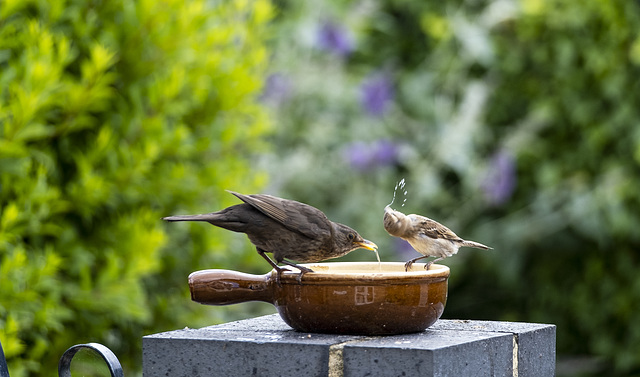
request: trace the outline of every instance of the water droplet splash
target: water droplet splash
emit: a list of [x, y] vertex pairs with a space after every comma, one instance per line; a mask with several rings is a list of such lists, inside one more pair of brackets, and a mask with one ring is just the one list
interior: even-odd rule
[[397, 183], [396, 184], [394, 188], [393, 197], [392, 202], [387, 206], [391, 206], [394, 202], [396, 197], [396, 193], [399, 187], [403, 192], [404, 199], [400, 207], [404, 207], [405, 203], [406, 203], [408, 191], [404, 189], [406, 183], [404, 178]]

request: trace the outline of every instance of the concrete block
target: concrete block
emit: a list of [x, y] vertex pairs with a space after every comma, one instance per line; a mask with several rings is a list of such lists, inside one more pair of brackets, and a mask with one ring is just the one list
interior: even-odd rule
[[427, 330], [422, 333], [371, 339], [345, 345], [343, 353], [345, 377], [385, 376], [512, 376], [512, 338], [509, 334], [499, 333], [446, 330]]
[[300, 333], [292, 329], [281, 320], [278, 314], [198, 329], [188, 329], [166, 332], [143, 337], [143, 376], [174, 376], [178, 377], [217, 376], [327, 376], [329, 372], [329, 362], [330, 348], [333, 344], [354, 340], [357, 336], [346, 336]]
[[143, 372], [144, 376], [307, 376], [436, 376], [553, 376], [555, 368], [555, 326], [525, 323], [481, 321], [440, 320], [424, 332], [392, 336], [357, 336], [305, 333], [297, 332], [284, 323], [278, 314], [197, 329], [186, 329], [150, 335], [143, 338]]
[[469, 331], [479, 331], [497, 333], [505, 333], [513, 335], [513, 362], [514, 376], [522, 377], [537, 376], [554, 376], [556, 361], [556, 326], [548, 324], [513, 322], [454, 320], [439, 320], [429, 329], [438, 330]]

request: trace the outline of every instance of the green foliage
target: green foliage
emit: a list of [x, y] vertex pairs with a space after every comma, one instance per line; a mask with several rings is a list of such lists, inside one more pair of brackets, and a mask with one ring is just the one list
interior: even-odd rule
[[159, 220], [165, 214], [213, 211], [233, 202], [224, 189], [252, 192], [264, 184], [265, 175], [251, 169], [252, 156], [266, 147], [261, 137], [270, 129], [269, 117], [255, 100], [262, 86], [267, 54], [263, 43], [272, 11], [268, 1], [139, 1], [4, 1], [0, 2], [0, 336], [12, 376], [52, 374], [63, 351], [73, 344], [91, 341], [106, 343], [130, 366], [140, 368], [141, 335], [157, 330], [206, 324], [224, 319], [228, 312], [207, 319], [198, 305], [189, 303], [186, 278], [191, 271], [220, 265], [226, 268], [241, 264], [252, 270], [263, 265], [245, 241], [206, 226], [168, 226]]
[[[639, 195], [640, 120], [640, 7], [637, 2], [623, 1], [532, 0], [427, 2], [408, 0], [390, 0], [379, 2], [283, 2], [273, 68], [281, 82], [271, 101], [281, 129], [274, 140], [277, 146], [269, 164], [278, 170], [282, 194], [317, 205], [333, 218], [351, 225], [380, 246], [383, 260], [407, 260], [416, 253], [402, 250], [381, 228], [382, 208], [391, 201], [394, 183], [406, 177], [408, 196], [405, 208], [397, 197], [395, 206], [406, 212], [423, 214], [445, 223], [462, 236], [493, 246], [495, 250], [484, 252], [467, 249], [444, 263], [453, 267], [446, 317], [549, 322], [557, 324], [559, 353], [597, 355], [610, 363], [609, 373], [623, 374], [640, 369], [640, 356], [633, 344], [640, 343], [640, 326], [631, 319], [640, 308], [640, 278], [637, 273], [640, 217]], [[377, 115], [360, 100], [366, 82], [375, 73], [386, 75], [393, 83], [391, 98]], [[339, 26], [330, 39], [322, 33], [327, 22]], [[371, 257], [356, 251], [347, 258], [362, 259]], [[375, 146], [387, 140], [387, 149]]]

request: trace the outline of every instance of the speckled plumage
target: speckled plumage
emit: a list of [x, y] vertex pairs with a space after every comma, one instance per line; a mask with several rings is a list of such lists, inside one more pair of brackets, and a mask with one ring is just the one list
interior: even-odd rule
[[453, 231], [436, 221], [423, 216], [414, 214], [406, 215], [398, 211], [394, 210], [389, 206], [386, 206], [383, 222], [385, 230], [391, 235], [406, 240], [417, 251], [424, 256], [422, 256], [406, 261], [405, 270], [409, 270], [414, 262], [420, 259], [431, 257], [437, 257], [426, 264], [425, 269], [428, 269], [431, 264], [437, 261], [457, 253], [459, 248], [463, 246], [485, 249], [491, 248], [477, 242], [464, 240], [456, 235]]

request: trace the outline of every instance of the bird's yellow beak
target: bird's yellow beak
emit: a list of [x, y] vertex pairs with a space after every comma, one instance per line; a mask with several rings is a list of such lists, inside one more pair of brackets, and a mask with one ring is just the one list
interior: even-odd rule
[[378, 249], [377, 245], [371, 241], [365, 240], [362, 242], [355, 242], [361, 247], [370, 250], [374, 251]]

